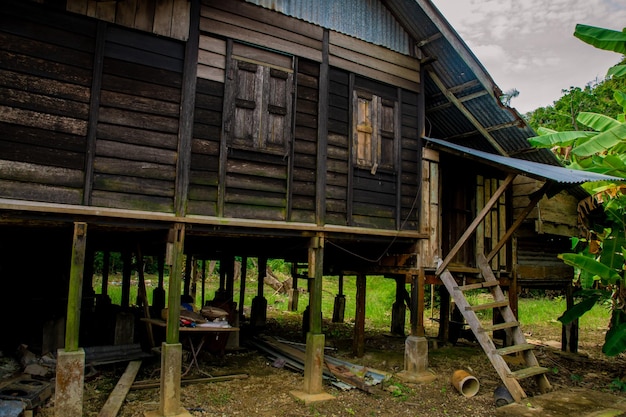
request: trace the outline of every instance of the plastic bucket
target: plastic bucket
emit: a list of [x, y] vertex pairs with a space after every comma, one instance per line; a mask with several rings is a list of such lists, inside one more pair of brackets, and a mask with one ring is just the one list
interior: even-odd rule
[[477, 394], [479, 390], [479, 381], [473, 376], [464, 370], [457, 370], [453, 372], [451, 379], [452, 384], [463, 396], [467, 397], [471, 397]]

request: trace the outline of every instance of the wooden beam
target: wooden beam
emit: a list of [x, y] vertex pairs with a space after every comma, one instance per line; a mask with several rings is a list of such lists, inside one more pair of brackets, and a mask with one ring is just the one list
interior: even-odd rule
[[80, 316], [82, 293], [84, 267], [86, 248], [87, 224], [78, 222], [74, 224], [74, 230], [68, 296], [65, 343], [65, 352], [72, 352], [78, 351], [79, 341]]
[[495, 139], [476, 118], [463, 104], [454, 94], [450, 92], [432, 69], [428, 69], [428, 74], [439, 89], [443, 92], [447, 99], [455, 105], [467, 118], [476, 128], [501, 155], [508, 156], [507, 152], [503, 149]]
[[366, 289], [366, 274], [358, 274], [356, 280], [356, 307], [353, 346], [353, 354], [357, 357], [363, 357], [364, 353], [365, 331], [365, 319]]
[[329, 30], [325, 29], [323, 33], [322, 54], [322, 62], [320, 66], [319, 85], [319, 91], [317, 135], [317, 168], [315, 206], [316, 208], [316, 225], [324, 225], [326, 221], [326, 191], [327, 157], [329, 102]]
[[86, 142], [85, 165], [83, 197], [83, 204], [87, 205], [91, 204], [91, 194], [93, 186], [95, 150], [96, 150], [96, 139], [99, 114], [102, 80], [104, 54], [107, 23], [103, 21], [99, 21], [97, 25], [97, 31], [94, 55], [89, 116]]
[[171, 344], [175, 344], [179, 343], [179, 327], [180, 305], [180, 292], [182, 276], [184, 242], [185, 238], [185, 224], [177, 223], [170, 229], [170, 233], [168, 237], [166, 261], [170, 268], [170, 274], [168, 294], [168, 309], [166, 333], [166, 343]]
[[114, 389], [109, 396], [103, 407], [97, 417], [116, 417], [133, 383], [140, 368], [141, 364], [141, 360], [139, 360], [129, 362], [129, 363], [123, 375], [122, 375]]
[[491, 197], [489, 201], [485, 205], [474, 220], [469, 226], [442, 262], [437, 268], [436, 275], [440, 275], [445, 270], [447, 266], [470, 236], [484, 219], [491, 209], [497, 202], [500, 197], [506, 190], [516, 176], [516, 174], [509, 174], [500, 186]]
[[206, 216], [188, 215], [184, 217], [178, 216], [172, 213], [167, 213], [88, 206], [52, 203], [46, 203], [31, 201], [0, 198], [0, 210], [7, 210], [21, 212], [56, 214], [72, 216], [93, 216], [97, 218], [106, 218], [127, 219], [144, 221], [163, 222], [167, 225], [174, 223], [178, 223], [194, 225], [208, 225], [222, 227], [239, 227], [257, 229], [265, 229], [286, 230], [314, 234], [320, 233], [327, 234], [347, 234], [416, 239], [427, 239], [429, 234], [416, 231], [406, 230], [402, 231], [335, 225], [328, 224], [320, 226], [310, 223], [264, 220], [227, 218], [212, 216]]
[[185, 46], [185, 58], [184, 62], [178, 130], [178, 155], [176, 171], [175, 198], [174, 206], [177, 215], [184, 216], [186, 212], [189, 183], [189, 177], [191, 162], [191, 146], [193, 131], [196, 90], [198, 53], [199, 45], [199, 21], [200, 9], [199, 0], [191, 0], [189, 36]]
[[532, 194], [532, 198], [530, 202], [527, 207], [523, 210], [515, 221], [502, 237], [492, 250], [486, 257], [488, 263], [493, 258], [509, 239], [539, 202], [547, 190], [553, 184], [547, 181], [539, 190]]
[[310, 310], [310, 332], [314, 334], [322, 334], [322, 289], [324, 253], [324, 236], [318, 236], [310, 239], [308, 255], [308, 277], [312, 282], [309, 304]]

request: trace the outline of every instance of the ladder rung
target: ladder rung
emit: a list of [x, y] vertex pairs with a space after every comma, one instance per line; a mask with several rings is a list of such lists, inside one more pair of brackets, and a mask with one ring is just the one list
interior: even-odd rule
[[526, 343], [522, 344], [521, 344], [509, 346], [502, 348], [496, 349], [496, 353], [497, 353], [502, 356], [507, 355], [514, 353], [531, 350], [534, 349], [535, 345]]
[[539, 366], [531, 366], [533, 367], [526, 368], [512, 372], [509, 376], [518, 379], [522, 379], [537, 375], [540, 375], [548, 372], [549, 370], [548, 368]]
[[507, 322], [490, 325], [486, 325], [481, 327], [478, 331], [484, 332], [488, 332], [506, 329], [509, 328], [517, 327], [521, 324], [520, 323], [516, 321], [511, 321], [513, 322]]
[[496, 279], [496, 281], [486, 281], [478, 283], [459, 286], [458, 289], [462, 291], [466, 291], [475, 289], [488, 288], [494, 286], [499, 285], [499, 283]]
[[488, 309], [504, 307], [509, 305], [508, 300], [503, 300], [505, 301], [497, 301], [480, 305], [468, 306], [464, 309], [467, 311], [469, 310], [476, 311], [484, 310]]

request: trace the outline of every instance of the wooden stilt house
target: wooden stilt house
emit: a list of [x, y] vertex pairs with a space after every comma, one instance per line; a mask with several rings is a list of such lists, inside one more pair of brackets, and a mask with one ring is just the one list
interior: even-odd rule
[[[184, 257], [223, 262], [219, 301], [238, 308], [232, 285], [234, 257], [279, 258], [306, 267], [310, 293], [310, 316], [304, 391], [308, 394], [321, 392], [320, 351], [324, 341], [320, 313], [322, 275], [358, 275], [360, 308], [365, 301], [364, 284], [367, 275], [384, 275], [413, 285], [411, 303], [416, 318], [410, 333], [423, 336], [423, 284], [439, 281], [443, 270], [457, 274], [457, 281], [480, 274], [482, 253], [497, 276], [512, 279], [527, 245], [510, 246], [517, 213], [513, 208], [512, 176], [522, 174], [546, 183], [578, 183], [596, 178], [572, 175], [570, 182], [541, 168], [557, 164], [548, 151], [531, 149], [525, 139], [534, 134], [515, 110], [501, 105], [499, 88], [429, 0], [346, 1], [184, 0], [41, 0], [6, 2], [0, 13], [0, 246], [1, 317], [8, 317], [19, 298], [30, 327], [2, 318], [6, 347], [25, 342], [45, 350], [43, 331], [53, 325], [65, 330], [64, 351], [75, 352], [94, 330], [88, 326], [98, 308], [100, 289], [92, 288], [93, 253], [121, 252], [125, 260], [124, 280], [128, 289], [132, 256], [154, 255], [171, 268], [170, 293], [159, 297], [169, 308], [163, 360], [175, 362], [179, 334], [177, 316]], [[171, 416], [179, 405], [174, 387], [172, 395], [162, 399], [160, 413]], [[355, 353], [362, 353], [364, 316], [360, 314], [355, 327]], [[262, 322], [265, 310], [261, 291], [252, 312]], [[538, 163], [540, 167], [511, 167], [511, 158]], [[134, 302], [125, 292], [117, 315]], [[487, 152], [469, 158], [464, 149]], [[504, 162], [490, 160], [492, 153], [505, 156]], [[426, 146], [426, 137], [444, 139]], [[161, 377], [176, 382], [176, 374]], [[446, 143], [463, 146], [452, 150]]]

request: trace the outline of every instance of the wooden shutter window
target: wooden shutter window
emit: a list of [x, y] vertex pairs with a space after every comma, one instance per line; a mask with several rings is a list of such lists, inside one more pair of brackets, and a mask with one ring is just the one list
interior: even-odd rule
[[395, 168], [397, 140], [398, 135], [396, 117], [398, 105], [395, 101], [384, 99], [378, 96], [360, 91], [355, 91], [353, 97], [354, 120], [353, 125], [354, 158], [356, 166], [370, 170], [374, 175], [379, 167], [390, 171]]
[[355, 92], [354, 98], [355, 102], [355, 143], [356, 163], [358, 167], [371, 168], [374, 162], [373, 137], [374, 130], [373, 119], [373, 102], [372, 97], [367, 97], [359, 95]]
[[230, 114], [226, 116], [226, 132], [231, 146], [257, 150], [284, 155], [289, 149], [289, 145], [292, 133], [291, 123], [292, 117], [292, 95], [293, 73], [288, 70], [279, 69], [274, 66], [260, 62], [252, 62], [246, 58], [232, 57], [232, 75], [229, 79], [227, 98], [229, 102]]
[[234, 82], [234, 106], [232, 118], [230, 122], [230, 128], [233, 132], [231, 137], [233, 144], [248, 147], [255, 147], [258, 141], [261, 123], [262, 79], [262, 75], [263, 67], [256, 64], [234, 60], [235, 71]]
[[268, 148], [273, 148], [277, 150], [285, 150], [289, 142], [288, 140], [291, 134], [291, 114], [292, 100], [291, 90], [292, 74], [287, 72], [272, 68], [266, 68], [266, 74], [269, 81], [269, 85], [267, 91], [267, 100], [263, 101], [267, 103], [267, 123], [264, 125], [268, 127], [264, 132], [266, 139], [264, 145]]

